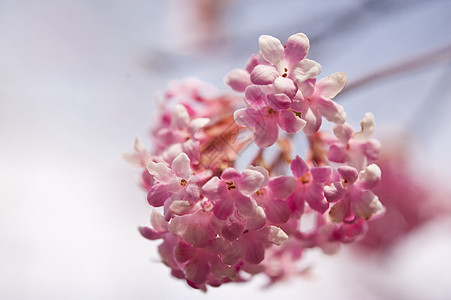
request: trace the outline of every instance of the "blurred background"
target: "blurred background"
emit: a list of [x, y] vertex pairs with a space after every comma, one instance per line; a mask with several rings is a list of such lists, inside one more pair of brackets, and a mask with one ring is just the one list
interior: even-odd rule
[[[321, 1], [217, 0], [155, 0], [151, 1], [63, 0], [0, 0], [0, 299], [7, 299], [216, 299], [256, 297], [260, 299], [412, 299], [451, 299], [451, 258], [450, 175], [451, 120], [451, 0], [325, 0]], [[243, 67], [248, 57], [258, 51], [258, 35], [273, 34], [283, 42], [292, 34], [303, 31], [311, 40], [310, 58], [322, 63], [324, 76], [343, 70], [349, 76], [348, 86], [337, 99], [346, 109], [349, 121], [356, 129], [365, 112], [372, 111], [377, 119], [377, 135], [384, 147], [380, 162], [385, 176], [380, 188], [381, 201], [388, 207], [386, 218], [375, 222], [367, 238], [359, 245], [344, 248], [334, 257], [313, 251], [306, 255], [300, 267], [312, 267], [311, 274], [264, 289], [265, 278], [257, 277], [247, 284], [228, 284], [204, 294], [171, 277], [168, 268], [160, 263], [156, 249], [158, 242], [150, 242], [139, 235], [137, 226], [148, 224], [151, 210], [143, 191], [138, 188], [139, 171], [130, 168], [121, 158], [122, 153], [132, 149], [134, 137], [138, 136], [149, 147], [148, 130], [155, 113], [155, 93], [166, 88], [170, 80], [194, 76], [228, 92], [221, 79], [230, 69]]]

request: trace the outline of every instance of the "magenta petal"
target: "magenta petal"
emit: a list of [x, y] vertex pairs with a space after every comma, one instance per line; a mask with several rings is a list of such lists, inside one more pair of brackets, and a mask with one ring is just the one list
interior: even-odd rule
[[235, 240], [240, 237], [243, 233], [244, 231], [244, 227], [242, 224], [238, 223], [232, 223], [229, 225], [225, 226], [222, 230], [222, 234], [225, 239], [231, 241]]
[[187, 242], [191, 244], [196, 247], [203, 247], [208, 243], [209, 239], [209, 237], [208, 230], [204, 227], [200, 225], [196, 224], [189, 224], [183, 236], [183, 239]]
[[199, 257], [199, 258], [188, 263], [185, 268], [185, 275], [187, 280], [197, 285], [203, 284], [205, 282], [210, 271], [210, 266], [207, 259], [206, 261], [205, 259]]
[[250, 75], [251, 77], [251, 82], [258, 85], [265, 85], [272, 84], [280, 75], [276, 69], [272, 66], [262, 65], [257, 65], [253, 70]]
[[244, 92], [247, 86], [251, 84], [249, 71], [248, 73], [245, 69], [234, 69], [224, 77], [224, 82], [234, 90], [240, 92]]
[[278, 137], [278, 128], [277, 123], [273, 120], [269, 118], [268, 118], [263, 121], [265, 123], [260, 123], [255, 125], [254, 139], [257, 146], [261, 148], [265, 148], [270, 146], [272, 145], [277, 141]]
[[320, 184], [312, 184], [310, 187], [306, 196], [306, 200], [310, 207], [315, 210], [321, 213], [322, 214], [327, 211], [328, 207], [329, 209], [329, 204], [326, 200], [324, 196], [324, 189], [322, 185]]
[[182, 144], [182, 149], [188, 156], [190, 161], [194, 163], [199, 162], [200, 158], [200, 154], [199, 145], [200, 145], [199, 141], [196, 141], [192, 139], [189, 140]]
[[280, 176], [271, 179], [268, 184], [268, 188], [271, 190], [272, 196], [275, 199], [285, 199], [292, 194], [295, 190], [297, 186], [297, 182], [295, 178], [290, 176]]
[[219, 200], [226, 196], [226, 190], [225, 183], [217, 177], [216, 176], [212, 178], [208, 181], [208, 182], [203, 185], [202, 190], [203, 195], [209, 199], [210, 200]]
[[253, 242], [249, 242], [246, 247], [246, 253], [244, 258], [247, 263], [252, 264], [258, 264], [264, 259], [265, 251], [263, 246], [261, 243]]
[[330, 166], [326, 166], [324, 167], [316, 167], [311, 169], [311, 173], [313, 178], [315, 182], [319, 182], [322, 183], [326, 182], [330, 180], [332, 175], [332, 169]]
[[192, 259], [195, 255], [196, 254], [196, 250], [191, 244], [183, 243], [185, 242], [181, 242], [175, 247], [174, 252], [174, 257], [178, 262], [182, 263]]
[[292, 80], [288, 78], [282, 77], [278, 77], [274, 82], [275, 95], [276, 94], [284, 93], [282, 94], [284, 94], [292, 100], [295, 96], [298, 90], [296, 86]]
[[170, 196], [167, 186], [163, 184], [158, 184], [158, 183], [153, 185], [149, 191], [147, 196], [147, 200], [150, 205], [154, 207], [158, 207], [163, 206], [164, 203]]
[[152, 229], [147, 227], [141, 227], [141, 226], [138, 228], [140, 233], [143, 237], [148, 239], [150, 240], [154, 240], [159, 239], [163, 237], [163, 234], [155, 231], [155, 230]]
[[258, 85], [249, 85], [245, 90], [245, 98], [248, 104], [253, 107], [257, 109], [264, 107], [266, 104], [265, 105], [266, 100], [266, 96]]
[[295, 133], [301, 130], [305, 127], [306, 123], [306, 121], [296, 116], [293, 112], [286, 110], [281, 110], [280, 112], [279, 110], [278, 120], [278, 124], [282, 130], [283, 130], [288, 133]]
[[288, 109], [290, 107], [291, 103], [291, 99], [286, 95], [282, 93], [283, 94], [270, 94], [267, 96], [268, 104], [271, 108], [277, 111], [282, 110]]
[[225, 253], [222, 259], [223, 263], [229, 265], [235, 265], [238, 261], [242, 259], [246, 252], [246, 246], [242, 240], [241, 239], [232, 243], [231, 245]]
[[310, 47], [309, 40], [305, 34], [301, 33], [296, 33], [298, 34], [291, 35], [288, 39], [285, 45], [285, 59], [289, 61], [293, 66], [297, 62], [305, 58], [307, 55]]
[[227, 198], [228, 199], [223, 199], [219, 201], [215, 202], [213, 209], [215, 216], [220, 220], [225, 220], [231, 215], [232, 215], [234, 208], [233, 202], [232, 200]]
[[288, 205], [285, 201], [279, 200], [271, 200], [273, 201], [268, 201], [265, 206], [265, 211], [267, 219], [271, 222], [275, 224], [282, 224], [286, 223], [289, 219], [290, 215], [290, 209]]

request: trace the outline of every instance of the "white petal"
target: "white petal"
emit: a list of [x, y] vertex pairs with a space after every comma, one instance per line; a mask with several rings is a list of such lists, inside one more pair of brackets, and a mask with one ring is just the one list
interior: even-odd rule
[[284, 48], [280, 41], [276, 38], [268, 35], [263, 35], [259, 37], [259, 44], [261, 53], [264, 59], [270, 62], [275, 65], [284, 57]]
[[172, 169], [176, 176], [180, 177], [187, 180], [192, 174], [191, 168], [190, 165], [190, 160], [186, 153], [181, 153], [173, 160], [172, 165]]
[[182, 129], [187, 127], [190, 120], [190, 117], [188, 112], [185, 106], [180, 104], [176, 104], [174, 108], [172, 113], [171, 126], [175, 128]]
[[159, 182], [165, 183], [169, 182], [172, 177], [173, 177], [173, 173], [170, 168], [165, 165], [165, 164], [160, 162], [156, 163], [152, 161], [150, 161], [147, 166], [147, 168], [150, 174], [154, 176], [155, 180]]
[[366, 113], [363, 119], [360, 123], [361, 127], [361, 131], [355, 134], [354, 138], [356, 139], [363, 140], [367, 140], [371, 137], [375, 130], [375, 121], [374, 116], [371, 112], [367, 112], [369, 113]]
[[345, 73], [343, 72], [339, 72], [322, 79], [318, 82], [316, 88], [323, 97], [331, 99], [333, 98], [343, 89], [347, 82], [347, 77]]
[[320, 64], [312, 60], [307, 59], [303, 59], [297, 63], [296, 64], [294, 69], [291, 74], [291, 76], [296, 83], [297, 83], [299, 87], [303, 82], [311, 78], [313, 78], [320, 74], [322, 69]]
[[242, 178], [236, 182], [238, 189], [243, 195], [250, 196], [252, 195], [262, 187], [262, 183], [264, 182], [265, 178], [261, 172], [255, 170], [245, 169], [241, 172]]
[[200, 130], [202, 128], [206, 126], [210, 121], [210, 119], [208, 118], [195, 118], [197, 119], [193, 119], [189, 124], [189, 130], [191, 134], [193, 134]]
[[268, 241], [271, 242], [276, 245], [280, 245], [286, 241], [287, 239], [288, 241], [288, 235], [281, 229], [275, 226], [269, 226], [268, 231], [269, 229], [268, 236]]
[[371, 189], [375, 188], [380, 181], [381, 177], [381, 171], [379, 167], [375, 164], [370, 164], [372, 165], [367, 166], [365, 170], [360, 171], [358, 178], [358, 182], [362, 188], [367, 189]]

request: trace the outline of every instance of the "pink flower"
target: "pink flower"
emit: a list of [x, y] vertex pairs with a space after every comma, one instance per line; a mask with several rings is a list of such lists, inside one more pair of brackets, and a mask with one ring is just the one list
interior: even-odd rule
[[321, 71], [321, 66], [317, 63], [311, 60], [305, 59], [308, 53], [309, 47], [309, 40], [304, 34], [300, 33], [290, 36], [284, 47], [278, 39], [268, 35], [262, 35], [259, 39], [260, 52], [262, 56], [270, 65], [260, 64], [255, 67], [250, 74], [250, 79], [252, 83], [259, 85], [264, 85], [273, 84], [277, 94], [284, 94], [289, 98], [293, 98], [299, 86], [305, 81], [318, 75]]
[[348, 124], [338, 125], [334, 126], [334, 132], [338, 140], [329, 147], [328, 157], [330, 161], [341, 163], [347, 163], [359, 170], [361, 170], [370, 163], [374, 162], [377, 158], [379, 153], [380, 145], [379, 141], [371, 138], [375, 128], [374, 117], [372, 113], [366, 113], [364, 119], [360, 122], [362, 129], [360, 132], [355, 133], [352, 127]]
[[191, 209], [192, 205], [198, 201], [200, 196], [199, 189], [197, 184], [198, 178], [194, 176], [191, 170], [190, 161], [188, 157], [185, 153], [180, 153], [173, 161], [170, 169], [164, 162], [156, 162], [150, 161], [147, 166], [148, 171], [154, 178], [156, 183], [150, 189], [147, 197], [149, 204], [155, 207], [159, 207], [164, 205], [164, 215], [166, 220], [169, 220], [173, 214], [182, 214]]
[[375, 194], [371, 190], [375, 188], [379, 182], [381, 177], [381, 172], [379, 166], [372, 164], [365, 168], [367, 169], [358, 172], [354, 167], [344, 166], [337, 168], [341, 178], [341, 182], [337, 182], [330, 186], [325, 187], [325, 195], [328, 201], [335, 203], [329, 212], [329, 216], [332, 221], [338, 223], [344, 221], [351, 222], [359, 218], [367, 220], [373, 217], [382, 215], [385, 209]]
[[239, 109], [234, 114], [234, 118], [236, 123], [241, 126], [254, 128], [254, 139], [256, 144], [261, 148], [265, 148], [274, 144], [278, 138], [278, 131], [279, 127], [287, 133], [295, 133], [301, 130], [305, 125], [305, 121], [300, 118], [293, 112], [286, 110], [275, 111], [270, 108], [265, 108], [257, 109], [250, 107], [251, 108]]
[[331, 100], [345, 87], [347, 80], [345, 73], [336, 73], [320, 80], [316, 84], [314, 79], [307, 81], [296, 95], [290, 108], [294, 111], [298, 112], [306, 122], [306, 124], [303, 130], [308, 136], [318, 131], [322, 123], [322, 117], [326, 118], [327, 120], [336, 124], [343, 124], [346, 119], [346, 114], [342, 106]]
[[257, 229], [265, 224], [265, 216], [260, 213], [257, 204], [249, 197], [260, 189], [265, 179], [264, 175], [259, 171], [251, 169], [247, 169], [239, 173], [236, 169], [228, 168], [222, 172], [221, 179], [215, 177], [211, 178], [202, 188], [202, 192], [209, 200], [213, 202], [213, 211], [216, 217], [221, 220], [225, 220], [231, 216], [236, 208], [241, 215], [248, 217], [246, 228]]
[[304, 203], [307, 202], [311, 208], [323, 214], [329, 207], [329, 204], [326, 200], [324, 194], [324, 184], [330, 181], [332, 173], [332, 168], [328, 166], [326, 167], [315, 167], [310, 169], [304, 161], [297, 155], [291, 164], [291, 170], [297, 182], [296, 190], [287, 200], [290, 206], [292, 213], [300, 217], [304, 211]]

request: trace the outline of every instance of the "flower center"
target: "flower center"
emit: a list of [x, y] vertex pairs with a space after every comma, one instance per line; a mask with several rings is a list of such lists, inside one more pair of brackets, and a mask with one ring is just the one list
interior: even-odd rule
[[288, 73], [288, 69], [286, 68], [284, 68], [284, 72], [281, 76], [285, 78], [289, 75], [286, 73]]
[[187, 184], [187, 180], [183, 179], [182, 178], [180, 183], [182, 186], [186, 186]]
[[228, 181], [230, 182], [226, 182], [228, 190], [231, 190], [236, 188], [236, 187], [232, 181]]
[[310, 182], [311, 178], [311, 174], [309, 172], [305, 174], [300, 178], [298, 179], [303, 183], [301, 184], [306, 184]]

